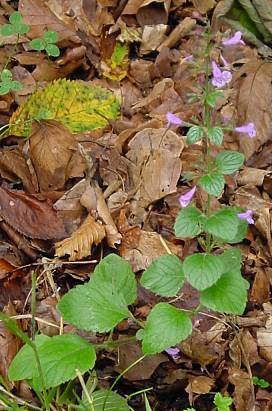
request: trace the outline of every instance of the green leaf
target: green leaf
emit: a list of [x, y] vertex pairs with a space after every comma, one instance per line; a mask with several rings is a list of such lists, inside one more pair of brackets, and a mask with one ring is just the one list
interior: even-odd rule
[[223, 274], [221, 278], [211, 287], [201, 292], [200, 301], [201, 303], [212, 310], [228, 314], [242, 315], [245, 309], [247, 301], [247, 292], [249, 285], [247, 281], [241, 276], [240, 272], [228, 272]]
[[15, 27], [10, 24], [6, 24], [1, 27], [1, 35], [5, 36], [9, 36], [14, 34], [15, 32]]
[[[37, 346], [46, 388], [55, 387], [76, 377], [76, 368], [83, 374], [95, 365], [96, 355], [94, 347], [88, 342], [79, 336], [72, 334], [65, 334], [52, 337], [41, 338], [37, 339]], [[13, 360], [9, 369], [9, 378], [12, 380], [33, 379], [35, 386], [42, 388], [36, 364], [33, 350], [28, 346], [24, 346], [18, 353]]]
[[242, 257], [241, 252], [238, 248], [232, 248], [230, 249], [225, 251], [219, 256], [223, 263], [224, 267], [224, 272], [240, 272], [241, 265], [242, 261]]
[[93, 402], [93, 408], [91, 408], [89, 403], [86, 399], [82, 401], [77, 409], [81, 411], [89, 411], [93, 409], [95, 411], [129, 411], [130, 409], [128, 405], [126, 400], [118, 394], [112, 391], [108, 390], [100, 389], [90, 394], [91, 399]]
[[12, 13], [9, 18], [10, 23], [15, 26], [20, 23], [22, 22], [22, 16], [20, 12], [16, 11]]
[[210, 92], [206, 97], [206, 101], [209, 106], [214, 108], [216, 106], [218, 98], [220, 98], [224, 97], [224, 94], [222, 92], [218, 91], [213, 91], [215, 92]]
[[187, 133], [187, 141], [186, 139], [187, 144], [192, 144], [202, 139], [204, 133], [202, 127], [196, 125], [191, 127], [190, 128]]
[[253, 376], [252, 380], [253, 384], [262, 388], [268, 388], [270, 386], [269, 382], [264, 379], [260, 378], [256, 376]]
[[22, 90], [23, 86], [22, 83], [21, 83], [18, 81], [12, 81], [10, 84], [11, 90], [15, 91], [19, 91]]
[[43, 39], [48, 43], [55, 43], [57, 42], [59, 37], [57, 32], [53, 31], [48, 31], [43, 34]]
[[30, 28], [27, 24], [21, 23], [19, 24], [17, 24], [16, 27], [15, 32], [21, 35], [27, 34], [30, 29]]
[[240, 219], [237, 215], [239, 213], [243, 211], [243, 209], [239, 207], [228, 207], [228, 211], [233, 214], [234, 218], [237, 218], [238, 220], [237, 232], [236, 232], [235, 236], [226, 238], [220, 238], [224, 241], [232, 244], [241, 242], [245, 237], [248, 229], [248, 223], [244, 220]]
[[216, 126], [208, 129], [208, 137], [211, 142], [217, 145], [221, 145], [223, 141], [224, 133], [221, 127]]
[[223, 273], [224, 269], [223, 263], [219, 256], [216, 256], [205, 253], [198, 253], [188, 257], [184, 260], [183, 267], [184, 272], [186, 278], [190, 284], [198, 290], [202, 290], [206, 289], [212, 285], [216, 283]]
[[182, 311], [166, 303], [158, 303], [151, 311], [148, 316], [145, 328], [141, 332], [139, 335], [143, 338], [142, 345], [144, 354], [149, 355], [159, 353], [168, 348], [175, 345], [184, 340], [192, 333], [192, 325], [190, 317]]
[[72, 81], [64, 79], [58, 79], [44, 88], [32, 94], [24, 103], [19, 106], [10, 119], [9, 133], [18, 136], [29, 136], [32, 130], [32, 121], [35, 119], [48, 119], [58, 121], [66, 127], [73, 133], [83, 132], [105, 127], [109, 121], [117, 118], [120, 110], [120, 104], [113, 93], [106, 89], [98, 86], [88, 86], [78, 81]]
[[214, 236], [227, 242], [232, 240], [236, 235], [238, 230], [238, 227], [240, 220], [236, 214], [234, 214], [232, 210], [226, 207], [214, 213], [209, 217], [207, 219], [205, 223], [205, 230]]
[[224, 396], [219, 392], [215, 394], [214, 399], [214, 404], [217, 408], [217, 411], [229, 411], [233, 401], [232, 398], [225, 396]]
[[54, 57], [58, 57], [60, 54], [60, 49], [54, 44], [48, 44], [45, 48], [46, 51], [48, 55]]
[[127, 306], [131, 304], [135, 301], [137, 295], [136, 290], [136, 283], [134, 274], [131, 269], [130, 265], [124, 260], [115, 254], [110, 254], [102, 260], [96, 267], [89, 282], [71, 289], [61, 300], [58, 305], [59, 310], [66, 320], [81, 329], [89, 331], [91, 330], [101, 332], [109, 331], [122, 320], [130, 315], [129, 311]]
[[182, 286], [184, 281], [184, 275], [183, 271], [182, 264], [178, 257], [174, 255], [163, 255], [152, 262], [152, 263], [148, 268], [143, 274], [140, 281], [142, 286], [150, 290], [156, 294], [167, 297], [175, 296], [176, 294]]
[[4, 95], [9, 93], [10, 91], [10, 83], [0, 83], [0, 95]]
[[34, 39], [30, 41], [30, 46], [35, 50], [36, 50], [40, 51], [45, 49], [46, 44], [44, 43], [43, 39], [42, 39], [36, 38], [38, 39]]
[[11, 81], [12, 79], [12, 74], [10, 70], [6, 69], [4, 69], [1, 73], [1, 79], [3, 83], [7, 83]]
[[219, 196], [222, 191], [224, 188], [225, 181], [223, 176], [220, 172], [216, 172], [214, 173], [210, 173], [201, 177], [199, 180], [199, 185], [209, 194], [215, 196]]
[[200, 234], [202, 230], [203, 223], [205, 216], [195, 207], [190, 206], [181, 210], [178, 215], [175, 222], [174, 227], [176, 236], [182, 238], [190, 237], [194, 237]]
[[146, 394], [147, 393], [144, 393], [145, 405], [145, 411], [152, 411], [148, 398]]
[[232, 151], [224, 151], [220, 153], [219, 153], [216, 158], [217, 171], [223, 174], [228, 175], [232, 174], [240, 169], [240, 168], [243, 164], [245, 158], [243, 154], [238, 152]]
[[[15, 381], [27, 379], [32, 379], [35, 374], [35, 369], [37, 372], [37, 366], [33, 350], [31, 346], [26, 343], [18, 352], [11, 362], [8, 372], [8, 376], [10, 380]], [[35, 339], [35, 344], [39, 352], [40, 347], [47, 341], [50, 340], [50, 337], [43, 335], [38, 335]]]

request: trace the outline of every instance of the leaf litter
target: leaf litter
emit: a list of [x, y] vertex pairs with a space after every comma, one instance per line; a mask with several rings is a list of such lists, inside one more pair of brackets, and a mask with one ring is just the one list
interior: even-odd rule
[[[46, 335], [57, 335], [60, 320], [56, 307], [59, 296], [75, 285], [88, 280], [101, 256], [114, 252], [125, 258], [137, 274], [148, 267], [155, 258], [170, 253], [182, 258], [198, 250], [196, 240], [180, 240], [174, 237], [173, 225], [180, 206], [177, 198], [188, 191], [187, 185], [180, 177], [181, 173], [196, 171], [193, 166], [200, 153], [199, 145], [186, 146], [182, 125], [168, 129], [166, 116], [169, 111], [186, 121], [193, 115], [198, 116], [200, 108], [197, 103], [188, 102], [187, 94], [196, 90], [196, 78], [190, 64], [190, 56], [200, 49], [205, 13], [211, 13], [213, 30], [222, 29], [219, 6], [213, 0], [188, 2], [182, 1], [100, 1], [94, 2], [20, 0], [18, 8], [31, 31], [21, 37], [12, 64], [13, 77], [24, 84], [23, 91], [3, 95], [0, 102], [0, 125], [11, 124], [10, 135], [1, 141], [0, 156], [0, 295], [1, 309], [12, 316], [27, 316], [31, 311], [28, 296], [31, 284], [31, 273], [34, 268], [39, 277], [36, 312], [38, 328]], [[271, 288], [272, 281], [271, 262], [272, 249], [271, 232], [271, 130], [272, 118], [270, 96], [272, 79], [271, 62], [260, 57], [253, 46], [239, 44], [230, 47], [225, 56], [235, 70], [233, 80], [217, 110], [240, 125], [253, 121], [258, 129], [257, 139], [250, 139], [241, 134], [226, 133], [225, 148], [239, 150], [245, 154], [247, 162], [240, 172], [228, 178], [223, 197], [212, 204], [218, 209], [223, 202], [252, 209], [256, 223], [250, 228], [245, 241], [239, 245], [243, 255], [243, 274], [250, 281], [249, 302], [244, 316], [233, 318], [201, 313], [194, 322], [193, 334], [178, 346], [179, 354], [175, 357], [166, 352], [149, 357], [127, 373], [117, 387], [122, 396], [153, 386], [148, 396], [152, 409], [167, 410], [180, 410], [192, 405], [202, 411], [213, 408], [213, 393], [218, 391], [231, 396], [236, 410], [269, 410], [272, 405], [271, 388], [253, 387], [252, 375], [272, 383], [271, 372], [272, 321]], [[121, 344], [119, 353], [105, 350], [98, 353], [102, 388], [110, 387], [108, 381], [142, 355], [137, 344]], [[27, 40], [43, 36], [44, 26], [58, 33], [61, 56], [50, 62], [40, 51], [28, 51]], [[7, 366], [20, 347], [20, 343], [0, 322], [0, 372], [7, 384]], [[159, 297], [138, 285], [140, 294], [133, 308], [139, 318], [146, 318], [155, 303], [161, 302]], [[188, 286], [175, 302], [176, 307], [189, 308], [198, 301], [199, 295]], [[114, 330], [114, 340], [130, 337], [134, 326], [124, 319]], [[3, 38], [0, 60], [2, 68], [16, 38]], [[131, 398], [130, 403], [135, 410], [144, 410], [144, 397], [138, 395]], [[83, 88], [92, 100], [92, 105], [87, 99], [74, 108], [75, 98]], [[16, 386], [16, 395], [31, 399], [33, 394], [21, 384]], [[65, 325], [65, 332], [80, 333], [87, 339], [104, 339]], [[83, 109], [93, 126], [86, 128], [85, 116], [69, 118], [69, 113]], [[0, 24], [5, 24], [13, 6], [5, 2]], [[202, 191], [196, 193], [194, 201], [202, 205], [207, 199]], [[29, 330], [29, 320], [20, 320], [20, 328]], [[47, 103], [46, 112], [40, 112], [38, 105]], [[24, 128], [21, 118], [32, 121]], [[64, 99], [66, 85], [71, 88]], [[54, 105], [60, 105], [57, 111], [53, 112]], [[115, 107], [111, 113], [109, 108], [113, 103]]]

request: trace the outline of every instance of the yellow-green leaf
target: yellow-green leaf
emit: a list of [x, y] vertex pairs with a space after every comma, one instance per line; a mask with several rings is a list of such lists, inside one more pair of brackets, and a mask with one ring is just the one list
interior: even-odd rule
[[58, 121], [67, 127], [72, 133], [76, 133], [88, 131], [104, 127], [109, 121], [118, 118], [120, 105], [113, 93], [99, 86], [87, 86], [78, 81], [73, 81], [61, 79], [54, 82], [43, 89], [38, 91], [29, 97], [24, 104], [19, 107], [11, 117], [9, 130], [11, 134], [19, 136], [28, 136], [31, 132], [33, 120], [49, 119]]

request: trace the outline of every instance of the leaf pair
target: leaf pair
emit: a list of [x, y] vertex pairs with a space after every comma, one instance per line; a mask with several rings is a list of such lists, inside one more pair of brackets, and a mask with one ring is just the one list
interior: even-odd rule
[[174, 227], [176, 236], [181, 238], [194, 237], [205, 231], [214, 236], [215, 238], [227, 243], [238, 243], [245, 237], [248, 225], [246, 220], [241, 220], [237, 215], [242, 209], [235, 207], [225, 207], [213, 213], [208, 217], [195, 207], [190, 206], [181, 210], [176, 219]]
[[0, 78], [1, 76], [0, 89], [0, 95], [4, 95], [10, 92], [11, 91], [20, 91], [22, 88], [23, 87], [21, 83], [18, 81], [12, 79], [12, 74], [10, 70], [6, 69], [4, 69], [1, 73]]
[[21, 35], [27, 34], [29, 30], [29, 26], [23, 22], [23, 18], [20, 12], [16, 11], [17, 12], [14, 12], [10, 15], [9, 20], [10, 23], [6, 24], [1, 27], [1, 35], [5, 36], [9, 36], [14, 34]]
[[232, 151], [224, 151], [219, 153], [215, 159], [215, 165], [216, 169], [215, 171], [211, 171], [207, 174], [202, 176], [199, 180], [199, 185], [209, 194], [215, 196], [219, 196], [223, 189], [225, 184], [224, 175], [230, 175], [239, 170], [244, 162], [244, 155], [238, 152]]
[[58, 40], [58, 33], [57, 33], [53, 31], [48, 31], [44, 33], [42, 38], [37, 38], [30, 41], [30, 44], [33, 49], [36, 50], [40, 51], [45, 50], [48, 55], [48, 56], [57, 57], [60, 55], [60, 51], [57, 45], [55, 44]]

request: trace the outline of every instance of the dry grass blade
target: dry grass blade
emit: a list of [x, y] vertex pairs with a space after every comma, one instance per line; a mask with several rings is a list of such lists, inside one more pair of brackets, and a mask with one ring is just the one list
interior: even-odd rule
[[73, 233], [71, 237], [67, 238], [60, 242], [56, 243], [56, 256], [60, 257], [69, 254], [69, 261], [79, 260], [90, 255], [91, 253], [91, 248], [93, 244], [99, 244], [105, 236], [105, 230], [103, 226], [98, 222], [90, 215], [89, 215], [80, 227]]

